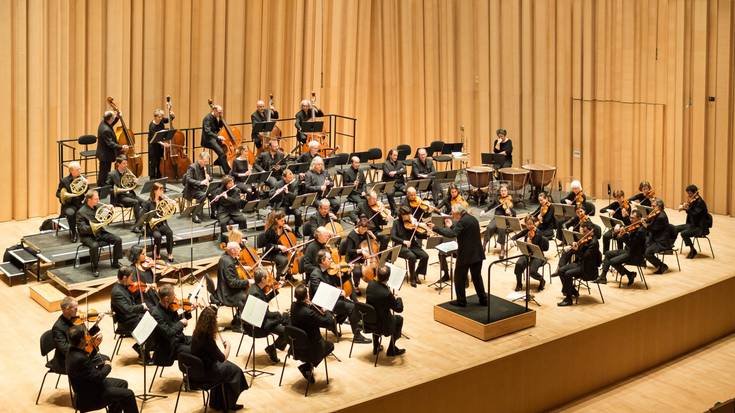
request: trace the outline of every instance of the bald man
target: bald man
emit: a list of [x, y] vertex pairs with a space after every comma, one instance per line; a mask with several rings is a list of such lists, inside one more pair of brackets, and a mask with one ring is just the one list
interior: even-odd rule
[[262, 100], [258, 100], [256, 104], [256, 110], [251, 115], [251, 121], [253, 125], [253, 131], [251, 134], [252, 139], [254, 142], [257, 149], [261, 149], [263, 145], [262, 136], [262, 132], [260, 133], [255, 132], [255, 123], [262, 122], [266, 122], [268, 117], [268, 113], [270, 112], [270, 119], [273, 120], [279, 119], [279, 113], [272, 104], [269, 108], [266, 108], [266, 103]]
[[220, 165], [225, 175], [230, 174], [230, 167], [227, 161], [227, 157], [225, 151], [224, 138], [218, 135], [220, 131], [224, 126], [223, 115], [223, 108], [218, 105], [214, 105], [211, 111], [203, 118], [202, 125], [202, 132], [200, 146], [211, 149], [218, 156], [214, 163]]

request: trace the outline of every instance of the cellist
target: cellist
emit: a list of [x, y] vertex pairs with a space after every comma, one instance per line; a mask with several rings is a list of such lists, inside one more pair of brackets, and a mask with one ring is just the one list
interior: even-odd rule
[[[279, 282], [282, 276], [286, 272], [289, 261], [287, 254], [289, 248], [279, 243], [279, 237], [286, 231], [291, 231], [291, 229], [286, 223], [285, 211], [281, 210], [274, 210], [268, 216], [266, 220], [265, 229], [258, 237], [257, 241], [258, 247], [265, 251], [263, 259], [273, 261], [276, 265], [276, 278]], [[292, 279], [292, 274], [286, 274], [286, 279]]]
[[[362, 243], [371, 240], [371, 233], [368, 229], [368, 216], [361, 215], [358, 219], [358, 222], [354, 229], [345, 237], [341, 240], [339, 248], [339, 253], [344, 256], [349, 263], [354, 261], [355, 265], [352, 272], [354, 289], [357, 295], [361, 296], [359, 286], [362, 276], [362, 266], [371, 255], [369, 251], [361, 246]], [[373, 254], [379, 252], [373, 250]]]

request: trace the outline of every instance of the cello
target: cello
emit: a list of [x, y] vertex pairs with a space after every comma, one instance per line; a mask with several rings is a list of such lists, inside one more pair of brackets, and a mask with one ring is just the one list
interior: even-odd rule
[[128, 169], [136, 176], [141, 176], [143, 168], [143, 164], [140, 155], [136, 154], [135, 147], [135, 140], [133, 132], [127, 127], [123, 118], [120, 114], [120, 110], [112, 97], [107, 97], [107, 101], [109, 105], [117, 115], [122, 125], [115, 128], [115, 133], [117, 140], [120, 145], [127, 145], [128, 149], [124, 154], [126, 155], [128, 163]]
[[299, 273], [299, 263], [303, 253], [302, 248], [298, 245], [296, 237], [294, 233], [286, 228], [282, 228], [278, 238], [279, 244], [289, 249], [288, 256], [289, 262], [291, 266], [290, 271], [291, 275]]
[[[222, 116], [223, 129], [219, 131], [219, 136], [224, 137], [223, 141], [226, 151], [227, 162], [231, 167], [233, 159], [237, 156], [236, 153], [237, 147], [242, 143], [242, 138], [239, 130], [230, 127]], [[254, 163], [254, 154], [248, 149], [248, 160], [252, 166]], [[210, 109], [214, 109], [214, 101], [209, 97], [208, 102]]]
[[376, 237], [369, 229], [367, 232], [368, 238], [360, 243], [360, 248], [367, 251], [369, 255], [362, 267], [362, 279], [367, 282], [372, 281], [375, 277], [377, 273], [377, 267], [379, 263], [377, 257], [379, 250], [379, 245]]
[[166, 96], [166, 104], [169, 121], [169, 129], [175, 131], [168, 145], [164, 147], [164, 156], [160, 159], [159, 170], [161, 175], [173, 180], [181, 180], [191, 162], [186, 151], [186, 138], [183, 132], [174, 129], [171, 115], [172, 109], [171, 96]]
[[[282, 136], [282, 132], [278, 126], [274, 125], [273, 129], [269, 132], [262, 132], [261, 135], [262, 135], [264, 144], [270, 141], [271, 138], [276, 138], [279, 142]], [[273, 94], [269, 94], [269, 98], [266, 118], [266, 122], [272, 122], [271, 114], [274, 106]], [[264, 151], [261, 146], [258, 150], [256, 154], [257, 155]]]

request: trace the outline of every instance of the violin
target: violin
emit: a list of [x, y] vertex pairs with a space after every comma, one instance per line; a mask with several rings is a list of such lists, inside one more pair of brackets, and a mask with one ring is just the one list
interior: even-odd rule
[[[89, 309], [86, 315], [83, 313], [72, 318], [73, 325], [83, 325], [85, 330], [85, 344], [84, 349], [86, 353], [91, 354], [99, 350], [95, 342], [96, 340], [89, 332], [90, 330], [95, 328], [103, 318], [104, 313], [100, 314], [95, 309]], [[94, 322], [93, 326], [89, 329], [86, 325], [87, 322]]]
[[414, 231], [414, 233], [411, 238], [412, 242], [413, 236], [417, 233], [423, 235], [429, 234], [430, 235], [435, 235], [434, 231], [430, 228], [429, 228], [427, 224], [422, 222], [416, 222], [412, 219], [412, 215], [407, 215], [403, 220], [404, 226], [407, 230]]
[[189, 298], [185, 298], [180, 301], [177, 299], [170, 303], [168, 309], [177, 313], [181, 313], [180, 315], [187, 319], [191, 319], [191, 312], [194, 308], [194, 304], [192, 304]]
[[584, 201], [584, 194], [581, 190], [580, 192], [576, 194], [574, 203], [578, 206], [582, 205]]
[[680, 205], [679, 210], [688, 210], [688, 209], [693, 202], [700, 198], [699, 193], [697, 192], [690, 197], [684, 202]]
[[138, 281], [131, 282], [128, 286], [128, 290], [132, 293], [135, 294], [142, 293], [146, 293], [149, 287], [148, 284], [142, 282], [142, 281], [138, 280]]
[[536, 232], [536, 228], [535, 226], [531, 226], [528, 231], [526, 241], [532, 243], [534, 238], [535, 238]]
[[594, 232], [595, 231], [591, 230], [588, 232], [581, 238], [572, 245], [571, 250], [573, 251], [577, 251], [581, 247], [588, 243], [593, 239]]
[[390, 210], [385, 208], [385, 206], [382, 201], [378, 201], [373, 205], [369, 205], [370, 209], [375, 213], [370, 219], [371, 221], [374, 216], [379, 215], [380, 215], [383, 220], [387, 221], [393, 218], [392, 217]]
[[510, 214], [511, 210], [513, 206], [512, 196], [508, 195], [507, 196], [499, 198], [499, 203], [506, 213], [506, 214]]
[[442, 213], [439, 209], [430, 204], [427, 200], [422, 200], [420, 197], [416, 196], [414, 200], [409, 200], [409, 206], [415, 210], [420, 210], [424, 213], [428, 213], [435, 212]]

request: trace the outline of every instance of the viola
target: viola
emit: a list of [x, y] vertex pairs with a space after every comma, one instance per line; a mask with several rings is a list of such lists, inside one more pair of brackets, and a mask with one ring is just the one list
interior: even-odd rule
[[535, 226], [531, 226], [527, 235], [527, 242], [528, 242], [532, 243], [534, 238], [535, 238], [536, 232], [536, 228]]
[[85, 342], [84, 350], [86, 353], [91, 354], [98, 351], [97, 345], [95, 343], [95, 338], [89, 333], [90, 329], [86, 325], [87, 322], [94, 322], [92, 329], [96, 327], [102, 319], [102, 315], [107, 313], [99, 314], [95, 309], [90, 309], [85, 316], [83, 313], [72, 318], [73, 325], [84, 325], [85, 333], [84, 344]]
[[571, 250], [576, 251], [581, 247], [593, 240], [594, 231], [592, 230], [591, 230], [588, 232], [579, 240], [573, 245], [572, 244]]
[[143, 281], [137, 280], [139, 281], [132, 282], [128, 285], [128, 289], [131, 293], [135, 294], [142, 293], [146, 293], [148, 289], [148, 284], [141, 282]]
[[513, 206], [512, 196], [508, 195], [506, 196], [501, 196], [499, 199], [499, 203], [506, 213], [506, 214], [510, 213]]
[[392, 217], [391, 213], [387, 208], [386, 210], [385, 206], [382, 201], [378, 201], [373, 205], [369, 205], [370, 209], [375, 213], [374, 216], [379, 214], [382, 218], [382, 219], [386, 221], [393, 218]]
[[[461, 195], [457, 195], [457, 197], [452, 198], [449, 205], [453, 206], [457, 204], [464, 206], [466, 208], [470, 207], [468, 203]], [[511, 206], [512, 208], [512, 203]]]
[[191, 303], [189, 298], [185, 298], [180, 301], [177, 299], [170, 303], [168, 307], [170, 311], [181, 312], [180, 315], [187, 319], [191, 319], [191, 312], [194, 308], [194, 305]]

